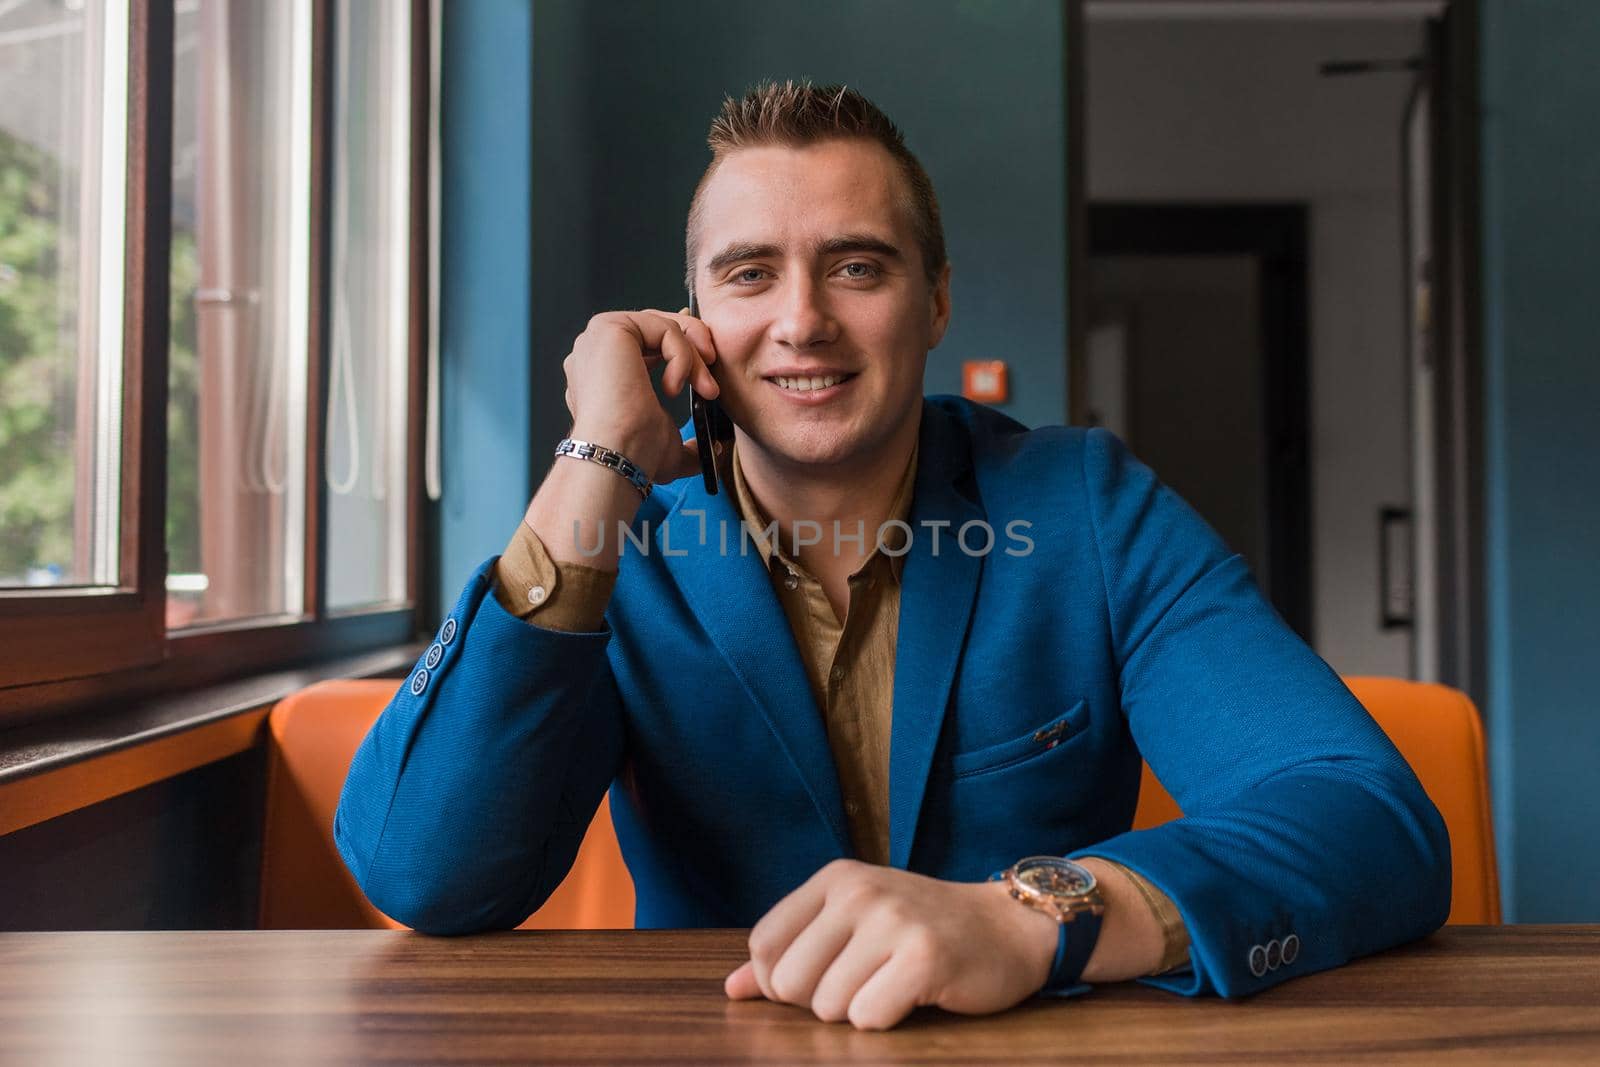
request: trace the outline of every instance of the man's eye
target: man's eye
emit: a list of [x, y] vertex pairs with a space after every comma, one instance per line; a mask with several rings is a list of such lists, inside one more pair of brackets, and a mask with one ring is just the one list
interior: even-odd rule
[[[735, 276], [735, 280], [740, 282], [751, 283], [758, 281], [765, 272], [759, 268], [747, 268], [738, 272]], [[747, 277], [754, 274], [757, 277], [751, 278]]]
[[874, 266], [865, 263], [857, 262], [845, 265], [842, 269], [849, 272], [854, 268], [860, 268], [860, 272], [856, 273], [849, 273], [849, 277], [859, 280], [865, 280], [875, 277], [879, 272]]

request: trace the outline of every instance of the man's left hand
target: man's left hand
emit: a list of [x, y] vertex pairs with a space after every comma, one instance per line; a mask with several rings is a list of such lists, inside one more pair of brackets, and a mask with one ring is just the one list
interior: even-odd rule
[[960, 1013], [981, 1014], [1005, 1010], [1041, 989], [1050, 972], [1059, 938], [1055, 920], [1010, 898], [1003, 883], [956, 883], [852, 860], [835, 860], [774, 906], [752, 929], [749, 940], [751, 958], [728, 976], [724, 988], [731, 999], [764, 998], [808, 1007], [822, 1021], [849, 1021], [859, 1029], [888, 1029], [917, 1007], [929, 1005]]

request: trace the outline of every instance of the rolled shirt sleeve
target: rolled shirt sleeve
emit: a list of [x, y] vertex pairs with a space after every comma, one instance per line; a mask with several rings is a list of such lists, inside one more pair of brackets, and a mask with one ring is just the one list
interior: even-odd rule
[[518, 524], [518, 528], [496, 565], [493, 593], [500, 606], [509, 614], [546, 629], [582, 633], [598, 631], [617, 578], [616, 572], [553, 559], [537, 534], [525, 521]]
[[1136, 872], [1105, 857], [1099, 857], [1126, 876], [1139, 892], [1151, 914], [1161, 928], [1163, 941], [1163, 953], [1160, 961], [1150, 974], [1157, 975], [1175, 971], [1189, 962], [1190, 938], [1181, 916], [1173, 903], [1162, 891]]

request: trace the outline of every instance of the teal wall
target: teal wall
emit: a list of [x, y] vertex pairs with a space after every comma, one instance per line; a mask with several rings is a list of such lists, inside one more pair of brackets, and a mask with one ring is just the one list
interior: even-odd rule
[[1595, 789], [1600, 758], [1600, 698], [1593, 667], [1600, 652], [1600, 268], [1600, 62], [1600, 5], [1589, 0], [1481, 0], [1483, 292], [1489, 684], [1487, 714], [1497, 831], [1508, 920], [1529, 922], [1600, 921], [1600, 805]]
[[474, 0], [446, 5], [442, 48], [441, 333], [441, 451], [443, 494], [438, 511], [438, 603], [440, 612], [451, 607], [474, 566], [502, 549], [519, 521], [532, 491], [528, 452], [530, 377], [530, 125], [532, 33], [528, 0]]

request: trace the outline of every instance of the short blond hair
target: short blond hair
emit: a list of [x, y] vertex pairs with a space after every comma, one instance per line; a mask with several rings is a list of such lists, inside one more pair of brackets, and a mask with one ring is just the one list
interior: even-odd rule
[[759, 146], [804, 146], [835, 139], [859, 139], [882, 145], [898, 163], [909, 193], [905, 206], [922, 256], [924, 268], [930, 286], [936, 286], [947, 256], [937, 197], [926, 171], [906, 146], [903, 134], [885, 113], [859, 92], [842, 85], [813, 86], [809, 80], [760, 83], [739, 99], [727, 97], [710, 128], [706, 142], [714, 155], [692, 196], [686, 229], [686, 290], [694, 291], [703, 190], [726, 156], [734, 150]]

